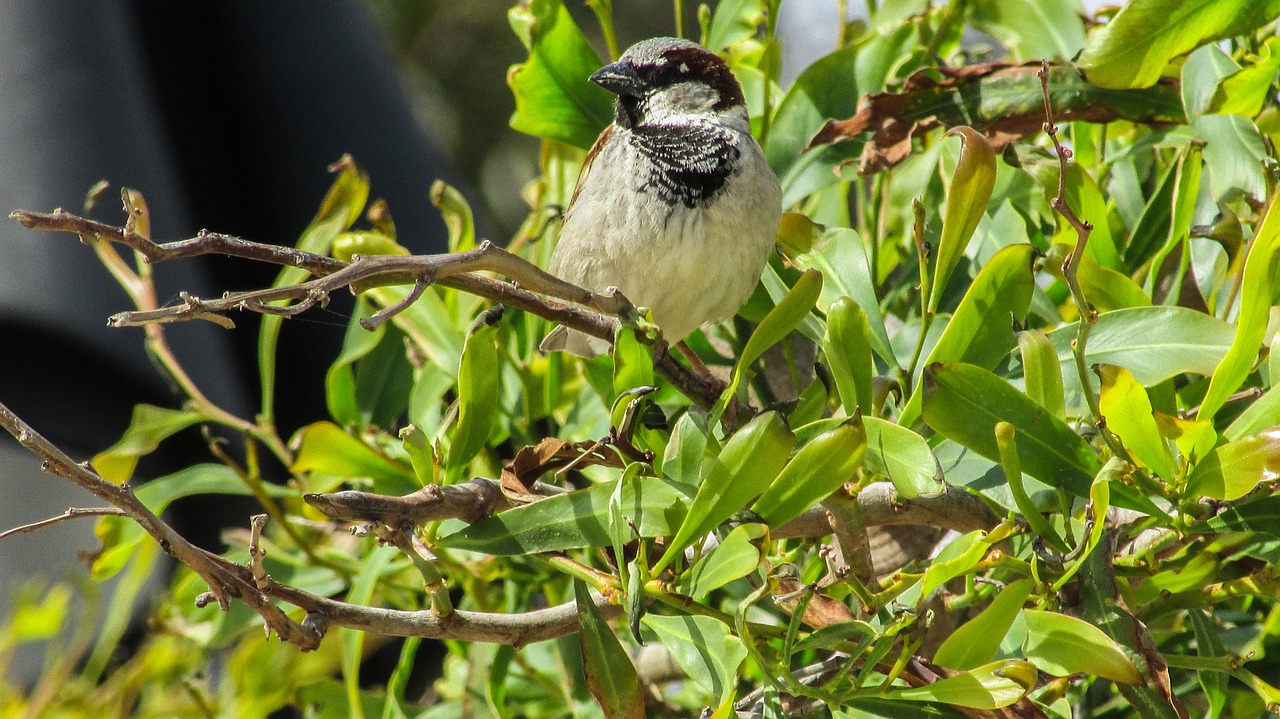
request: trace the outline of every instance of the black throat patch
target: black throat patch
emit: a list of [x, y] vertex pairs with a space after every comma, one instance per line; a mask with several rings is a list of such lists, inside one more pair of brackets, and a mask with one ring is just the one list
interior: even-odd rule
[[682, 204], [689, 208], [703, 206], [720, 193], [733, 171], [740, 154], [737, 137], [731, 130], [714, 124], [698, 124], [687, 126], [651, 125], [635, 126], [630, 129], [630, 141], [652, 164], [639, 189], [654, 192], [670, 205]]

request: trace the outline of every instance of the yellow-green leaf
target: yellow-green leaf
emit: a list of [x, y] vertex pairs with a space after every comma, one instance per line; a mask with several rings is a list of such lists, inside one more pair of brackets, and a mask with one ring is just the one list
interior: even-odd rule
[[1191, 497], [1204, 497], [1229, 501], [1238, 499], [1254, 489], [1260, 482], [1280, 480], [1280, 424], [1253, 436], [1233, 441], [1219, 446], [1198, 462], [1189, 477], [1187, 491]]
[[497, 420], [499, 409], [499, 354], [496, 342], [497, 326], [485, 324], [475, 330], [467, 339], [463, 351], [458, 373], [458, 418], [453, 433], [446, 460], [446, 481], [453, 482], [469, 462], [486, 446]]
[[1268, 321], [1268, 315], [1276, 285], [1280, 253], [1280, 190], [1272, 196], [1268, 211], [1256, 232], [1244, 264], [1239, 313], [1236, 322], [1236, 332], [1230, 348], [1215, 370], [1197, 416], [1198, 419], [1211, 419], [1249, 374], [1265, 337]]
[[1112, 20], [1091, 34], [1077, 63], [1092, 82], [1106, 88], [1142, 88], [1155, 84], [1171, 61], [1207, 42], [1237, 34], [1247, 33], [1273, 19], [1280, 10], [1280, 0], [1132, 0]]
[[867, 448], [867, 435], [860, 415], [856, 415], [848, 420], [808, 441], [787, 464], [752, 507], [770, 526], [776, 527], [798, 516], [853, 479], [853, 473], [861, 463]]
[[989, 710], [1011, 705], [1036, 686], [1037, 672], [1035, 665], [1024, 661], [1008, 659], [991, 663], [960, 674], [919, 687], [908, 689], [890, 689], [885, 696], [892, 699], [912, 701], [932, 701], [970, 708]]
[[1025, 655], [1041, 669], [1056, 676], [1066, 676], [1077, 673], [1087, 673], [1123, 683], [1134, 684], [1142, 682], [1142, 677], [1138, 669], [1122, 648], [1100, 629], [1078, 618], [1048, 611], [1024, 609], [1022, 614], [1029, 632], [1023, 646]]
[[959, 135], [962, 143], [960, 158], [948, 188], [942, 228], [938, 243], [933, 284], [929, 304], [930, 309], [935, 309], [948, 280], [985, 212], [994, 187], [996, 171], [995, 153], [984, 136], [966, 125], [948, 131], [948, 135]]
[[827, 326], [823, 341], [823, 351], [835, 382], [840, 401], [846, 413], [852, 415], [857, 407], [867, 414], [873, 413], [872, 380], [874, 367], [872, 358], [870, 325], [865, 312], [855, 301], [847, 297], [842, 297], [830, 305], [827, 314]]
[[959, 627], [944, 641], [935, 654], [935, 662], [941, 666], [958, 670], [969, 670], [991, 661], [1020, 611], [1034, 584], [1033, 580], [1026, 578], [1012, 583], [995, 595], [990, 604], [978, 615]]
[[579, 635], [583, 658], [583, 668], [587, 685], [607, 719], [645, 719], [644, 693], [634, 665], [592, 598], [586, 584], [574, 578], [574, 591], [581, 628]]
[[761, 413], [729, 438], [717, 459], [708, 465], [688, 513], [675, 536], [652, 571], [656, 575], [668, 566], [694, 541], [721, 523], [767, 487], [783, 468], [796, 440], [777, 412]]
[[1172, 481], [1175, 474], [1172, 458], [1158, 427], [1146, 390], [1137, 382], [1129, 371], [1116, 365], [1096, 364], [1094, 369], [1101, 379], [1100, 408], [1108, 429], [1116, 434], [1139, 462], [1167, 481]]

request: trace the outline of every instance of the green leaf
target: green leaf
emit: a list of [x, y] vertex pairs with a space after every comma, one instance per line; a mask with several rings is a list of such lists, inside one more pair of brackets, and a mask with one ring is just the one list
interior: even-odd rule
[[[610, 545], [610, 503], [615, 481], [587, 489], [556, 496], [494, 515], [439, 539], [441, 546], [495, 555], [522, 555]], [[694, 495], [694, 487], [665, 479], [640, 476], [629, 481], [624, 485], [620, 500], [623, 514], [633, 520], [641, 537], [649, 538], [674, 534], [684, 521], [686, 509]]]
[[1072, 2], [1043, 2], [1036, 0], [978, 0], [969, 5], [973, 27], [994, 37], [1008, 50], [1013, 62], [1025, 62], [1044, 58], [1066, 62], [1074, 58], [1084, 45], [1085, 37], [1083, 24]]
[[859, 234], [849, 228], [827, 228], [814, 244], [812, 251], [794, 257], [797, 267], [817, 269], [822, 272], [824, 280], [820, 302], [828, 307], [843, 297], [850, 297], [862, 308], [869, 322], [872, 348], [891, 369], [899, 367], [888, 337], [863, 243]]
[[[1223, 437], [1228, 440], [1237, 440], [1260, 432], [1268, 427], [1280, 424], [1280, 392], [1276, 391], [1276, 383], [1273, 383], [1271, 389], [1251, 404], [1223, 433]], [[1280, 345], [1273, 341], [1271, 353], [1273, 362], [1280, 355]]]
[[[1181, 285], [1186, 275], [1182, 266], [1189, 251], [1186, 245], [1201, 189], [1203, 164], [1200, 152], [1194, 147], [1187, 150], [1179, 160], [1172, 198], [1168, 233], [1162, 246], [1155, 252], [1147, 268], [1146, 290], [1149, 297], [1156, 298], [1164, 293], [1165, 299], [1164, 304], [1174, 304], [1173, 299], [1180, 295]], [[1181, 258], [1182, 262], [1170, 262], [1171, 255], [1174, 260]]]
[[856, 113], [858, 96], [855, 68], [859, 45], [849, 45], [814, 62], [799, 75], [778, 105], [772, 119], [765, 149], [766, 157], [777, 176], [783, 177], [797, 164], [809, 141], [828, 119], [843, 119]]
[[[1122, 308], [1148, 306], [1152, 304], [1151, 299], [1141, 287], [1127, 275], [1100, 265], [1086, 254], [1077, 265], [1077, 276], [1087, 301], [1101, 313]], [[1061, 269], [1074, 248], [1071, 245], [1056, 242], [1048, 250], [1043, 265], [1058, 280], [1065, 282], [1065, 275]]]
[[768, 4], [763, 0], [724, 0], [718, 2], [702, 43], [708, 49], [717, 52], [755, 36], [759, 27], [764, 24], [768, 16]]
[[1173, 481], [1176, 474], [1171, 454], [1154, 417], [1151, 403], [1145, 389], [1136, 381], [1128, 370], [1114, 365], [1097, 364], [1093, 369], [1101, 378], [1100, 409], [1108, 429], [1116, 434], [1137, 459], [1141, 463], [1167, 482]]
[[[334, 240], [358, 219], [368, 198], [369, 182], [367, 175], [349, 156], [345, 156], [331, 168], [337, 175], [317, 213], [301, 236], [297, 245], [297, 249], [317, 254], [327, 254]], [[276, 366], [276, 348], [284, 317], [267, 313], [261, 318], [258, 348], [258, 364], [261, 387], [261, 414], [266, 422], [271, 422], [274, 417]], [[308, 277], [307, 271], [297, 267], [287, 267], [281, 270], [272, 284], [273, 288], [298, 284]], [[267, 304], [281, 305], [280, 301]]]
[[824, 277], [819, 270], [810, 269], [805, 271], [780, 301], [769, 311], [751, 335], [737, 360], [731, 380], [712, 413], [717, 422], [730, 401], [736, 394], [744, 375], [750, 371], [751, 364], [768, 349], [783, 339], [794, 329], [808, 318], [820, 295]]
[[1212, 419], [1230, 395], [1237, 390], [1251, 370], [1265, 336], [1272, 297], [1276, 284], [1280, 253], [1280, 192], [1277, 192], [1251, 243], [1244, 266], [1236, 333], [1229, 349], [1216, 368], [1198, 414], [1198, 419]]
[[290, 471], [297, 473], [309, 472], [344, 478], [368, 478], [373, 480], [376, 491], [386, 494], [406, 494], [421, 487], [411, 467], [389, 458], [330, 422], [317, 422], [300, 429], [290, 443], [299, 448]]
[[906, 499], [935, 494], [943, 490], [943, 471], [927, 441], [917, 433], [886, 420], [874, 417], [863, 417], [867, 440], [867, 450], [863, 461], [866, 468], [876, 475], [888, 478], [894, 485], [896, 492]]
[[[1183, 307], [1164, 306], [1123, 309], [1100, 314], [1090, 333], [1086, 353], [1086, 364], [1102, 363], [1125, 367], [1142, 386], [1153, 386], [1185, 372], [1210, 376], [1231, 345], [1233, 332], [1231, 325], [1210, 315]], [[1066, 382], [1078, 387], [1071, 345], [1076, 336], [1076, 326], [1059, 327], [1047, 334], [1056, 349]]]
[[1216, 87], [1207, 112], [1239, 115], [1248, 118], [1256, 117], [1260, 113], [1271, 87], [1280, 71], [1280, 37], [1268, 37], [1260, 47], [1256, 61], [1227, 77]]
[[1275, 494], [1241, 505], [1223, 510], [1216, 516], [1205, 521], [1203, 526], [1217, 533], [1250, 531], [1267, 533], [1280, 538], [1280, 494]]
[[[343, 626], [339, 631], [343, 682], [348, 703], [347, 713], [350, 717], [363, 719], [364, 713], [359, 682], [365, 632]], [[360, 568], [345, 599], [350, 602], [366, 605], [370, 604], [374, 593], [388, 566], [399, 552], [394, 546], [375, 547], [369, 556], [362, 558]]]
[[1260, 203], [1265, 199], [1268, 186], [1267, 177], [1263, 169], [1270, 159], [1263, 137], [1251, 120], [1237, 115], [1207, 115], [1191, 118], [1191, 128], [1197, 138], [1204, 141], [1203, 157], [1210, 176], [1210, 185], [1214, 199], [1222, 203], [1243, 199], [1253, 203]]
[[1134, 0], [1125, 5], [1119, 14], [1089, 37], [1078, 63], [1093, 83], [1110, 88], [1139, 88], [1155, 84], [1171, 60], [1194, 49], [1202, 44], [1233, 35], [1247, 33], [1261, 26], [1280, 13], [1280, 0]]
[[698, 426], [693, 413], [685, 413], [676, 423], [663, 454], [662, 475], [674, 481], [691, 486], [696, 485], [707, 449], [707, 438], [702, 428]]
[[654, 386], [653, 355], [649, 347], [638, 340], [634, 328], [619, 326], [611, 352], [614, 362], [613, 390], [616, 396], [622, 396], [625, 392], [641, 387]]
[[1030, 245], [1012, 245], [999, 250], [978, 273], [929, 356], [929, 362], [948, 361], [963, 362], [987, 368], [994, 367], [1015, 344], [1012, 328], [1015, 322], [1021, 323], [1027, 314], [1034, 284], [1032, 269], [1035, 249]]
[[456, 481], [466, 467], [487, 444], [496, 424], [500, 410], [499, 355], [496, 338], [498, 329], [496, 325], [484, 324], [471, 333], [464, 346], [458, 374], [458, 419], [454, 429], [445, 464], [447, 482]]
[[634, 666], [626, 652], [595, 604], [585, 583], [575, 578], [573, 583], [581, 630], [579, 634], [586, 683], [607, 719], [645, 719], [644, 692]]
[[430, 195], [432, 203], [440, 212], [448, 231], [449, 240], [448, 247], [450, 252], [463, 252], [473, 249], [476, 245], [475, 229], [472, 209], [460, 191], [441, 180], [436, 180], [431, 187]]
[[1249, 493], [1260, 483], [1280, 480], [1280, 426], [1276, 426], [1255, 435], [1220, 445], [1197, 463], [1188, 479], [1187, 493], [1192, 497], [1201, 497], [1229, 501], [1237, 499]]
[[1153, 192], [1148, 196], [1138, 219], [1134, 225], [1124, 252], [1125, 270], [1130, 272], [1142, 266], [1170, 235], [1170, 221], [1174, 204], [1175, 188], [1182, 181], [1183, 169], [1190, 154], [1200, 155], [1189, 147], [1180, 151], [1178, 161], [1166, 166]]
[[377, 232], [343, 232], [334, 239], [330, 256], [345, 262], [350, 262], [358, 255], [368, 256], [377, 255], [409, 255], [410, 251], [401, 245], [393, 238]]
[[1078, 618], [1053, 612], [1025, 608], [1022, 613], [1028, 632], [1023, 648], [1026, 656], [1041, 669], [1056, 676], [1067, 676], [1077, 673], [1087, 673], [1123, 683], [1134, 684], [1143, 682], [1140, 672], [1121, 647], [1101, 630]]
[[[1068, 205], [1075, 209], [1080, 219], [1093, 223], [1093, 230], [1089, 235], [1085, 256], [1103, 268], [1118, 269], [1120, 265], [1119, 255], [1108, 221], [1108, 207], [1097, 182], [1089, 172], [1077, 162], [1068, 166], [1065, 195]], [[1078, 239], [1075, 229], [1063, 218], [1059, 217], [1057, 229], [1052, 239], [1052, 244], [1062, 244], [1073, 248]]]
[[[998, 251], [978, 273], [924, 363], [947, 362], [962, 362], [987, 369], [994, 368], [1016, 344], [1013, 329], [1015, 322], [1021, 323], [1029, 310], [1034, 284], [1032, 266], [1035, 248], [1030, 245], [1010, 245]], [[921, 395], [918, 388], [903, 410], [898, 422], [901, 426], [911, 426], [919, 419]]]
[[736, 689], [738, 668], [747, 655], [747, 650], [740, 639], [729, 632], [728, 626], [714, 618], [702, 616], [667, 616], [649, 613], [641, 620], [648, 642], [650, 636], [666, 646], [675, 662], [698, 684], [723, 703]]
[[[1227, 655], [1221, 636], [1223, 628], [1217, 625], [1207, 610], [1194, 608], [1186, 612], [1186, 617], [1194, 632], [1196, 642], [1197, 654], [1203, 658], [1221, 657]], [[1221, 715], [1227, 700], [1228, 675], [1213, 671], [1198, 671], [1198, 678], [1211, 707], [1206, 719], [1216, 719]]]
[[24, 596], [27, 589], [35, 590], [35, 587], [22, 587], [18, 596], [10, 600], [10, 613], [7, 630], [12, 631], [12, 640], [17, 643], [48, 640], [57, 636], [61, 631], [73, 593], [72, 587], [64, 584], [58, 584], [48, 588], [42, 598]]
[[1205, 114], [1222, 80], [1239, 70], [1241, 66], [1214, 44], [1201, 46], [1189, 55], [1183, 64], [1180, 72], [1183, 103], [1189, 117]]
[[980, 614], [959, 627], [946, 638], [935, 654], [935, 663], [948, 668], [959, 670], [969, 670], [991, 661], [1020, 611], [1034, 584], [1033, 580], [1026, 578], [1013, 582], [998, 593]]
[[758, 415], [728, 439], [719, 456], [707, 467], [687, 516], [661, 558], [653, 567], [653, 574], [658, 574], [680, 556], [685, 548], [726, 519], [770, 485], [784, 466], [796, 439], [778, 413], [770, 411]]
[[980, 221], [984, 216], [994, 187], [996, 171], [995, 153], [986, 138], [970, 127], [960, 126], [948, 131], [948, 135], [957, 134], [961, 140], [960, 158], [948, 187], [941, 231], [937, 245], [934, 276], [929, 302], [929, 309], [935, 311], [952, 272], [960, 260]]
[[687, 588], [684, 593], [693, 598], [701, 600], [710, 592], [750, 573], [759, 565], [761, 557], [760, 549], [752, 543], [766, 535], [766, 531], [760, 524], [743, 524], [734, 528], [713, 551], [696, 562], [688, 575]]
[[968, 572], [984, 557], [991, 545], [985, 541], [987, 533], [981, 530], [975, 530], [956, 539], [946, 546], [931, 562], [922, 580], [920, 590], [920, 599], [925, 599], [935, 590], [947, 582]]
[[372, 315], [373, 309], [368, 301], [360, 297], [347, 328], [340, 354], [325, 375], [325, 396], [330, 414], [339, 425], [364, 427], [371, 424], [381, 427], [391, 427], [406, 408], [413, 384], [413, 368], [405, 355], [403, 333], [394, 325], [379, 325], [372, 331], [364, 330], [359, 321]]
[[1017, 333], [1017, 337], [1023, 368], [1025, 391], [1028, 396], [1061, 420], [1065, 415], [1064, 396], [1062, 377], [1062, 366], [1051, 342], [1042, 330], [1034, 329]]
[[806, 442], [795, 454], [751, 508], [772, 527], [777, 527], [801, 514], [837, 490], [846, 482], [853, 480], [855, 471], [861, 463], [867, 448], [867, 434], [860, 415], [855, 416]]
[[1089, 445], [1063, 422], [1000, 378], [981, 368], [963, 364], [944, 363], [931, 365], [924, 370], [924, 422], [940, 433], [994, 461], [1000, 460], [995, 435], [995, 423], [1004, 420], [1015, 427], [1019, 459], [1024, 472], [1050, 486], [1063, 488], [1078, 496], [1087, 496], [1090, 484], [1101, 464]]
[[507, 79], [515, 98], [516, 109], [510, 124], [513, 129], [537, 137], [563, 142], [584, 149], [591, 148], [598, 134], [612, 121], [612, 100], [609, 92], [587, 80], [602, 64], [561, 0], [532, 0], [527, 4], [516, 5], [509, 12], [509, 21], [529, 52], [528, 61], [510, 68]]
[[779, 342], [807, 317], [819, 298], [823, 283], [823, 274], [817, 270], [811, 269], [805, 271], [786, 294], [764, 318], [748, 340], [737, 363], [735, 373], [740, 373], [768, 349]]
[[823, 352], [835, 383], [841, 404], [846, 414], [852, 414], [857, 408], [869, 414], [874, 411], [872, 380], [874, 369], [871, 347], [871, 333], [869, 320], [860, 305], [847, 297], [841, 297], [828, 308], [826, 330], [823, 340]]
[[1023, 475], [1018, 455], [1015, 428], [1007, 422], [1001, 421], [995, 424], [996, 441], [1000, 456], [1001, 468], [1010, 493], [1019, 512], [1030, 527], [1031, 531], [1051, 547], [1064, 554], [1068, 553], [1070, 549], [1032, 501], [1025, 488]]
[[893, 700], [918, 701], [934, 701], [964, 707], [989, 710], [1011, 705], [1016, 702], [1036, 686], [1037, 671], [1035, 666], [1028, 662], [1010, 659], [995, 662], [919, 687], [907, 689], [895, 688], [889, 689], [885, 695]]
[[185, 429], [206, 419], [200, 412], [173, 410], [139, 403], [134, 408], [130, 423], [120, 440], [109, 448], [94, 456], [91, 463], [95, 471], [104, 478], [116, 484], [122, 484], [131, 478], [139, 458], [153, 452], [163, 440]]

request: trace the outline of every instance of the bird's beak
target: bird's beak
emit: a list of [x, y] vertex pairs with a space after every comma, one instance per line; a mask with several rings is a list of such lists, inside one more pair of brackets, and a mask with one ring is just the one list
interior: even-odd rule
[[642, 87], [642, 83], [633, 66], [625, 59], [605, 66], [589, 76], [590, 81], [617, 95], [639, 95]]

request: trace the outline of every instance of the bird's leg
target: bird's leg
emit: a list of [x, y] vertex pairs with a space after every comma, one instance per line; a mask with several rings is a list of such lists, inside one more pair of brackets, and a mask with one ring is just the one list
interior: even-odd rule
[[710, 380], [714, 380], [721, 385], [725, 383], [716, 380], [709, 369], [696, 353], [683, 339], [676, 343], [675, 347], [688, 362], [691, 368], [699, 375]]
[[695, 374], [701, 377], [713, 387], [717, 396], [723, 394], [729, 385], [726, 381], [716, 376], [712, 372], [696, 353], [684, 340], [680, 340], [675, 347], [688, 363]]

